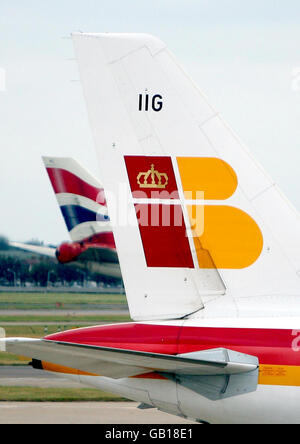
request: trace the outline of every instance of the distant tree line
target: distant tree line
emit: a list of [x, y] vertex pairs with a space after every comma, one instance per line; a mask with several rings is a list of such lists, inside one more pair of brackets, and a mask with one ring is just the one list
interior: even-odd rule
[[0, 236], [0, 286], [12, 286], [16, 285], [23, 286], [30, 284], [34, 286], [45, 287], [49, 285], [73, 286], [74, 284], [83, 285], [89, 281], [96, 282], [98, 285], [103, 284], [108, 284], [112, 285], [120, 283], [119, 280], [89, 272], [88, 268], [79, 267], [76, 263], [65, 265], [58, 263], [54, 260], [29, 253], [22, 255], [10, 248], [9, 243], [6, 238]]

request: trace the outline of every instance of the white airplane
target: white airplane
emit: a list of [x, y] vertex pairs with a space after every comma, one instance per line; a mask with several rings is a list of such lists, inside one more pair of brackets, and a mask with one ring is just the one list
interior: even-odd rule
[[[1, 340], [8, 352], [32, 357], [34, 367], [56, 372], [90, 385], [142, 403], [141, 407], [153, 407], [172, 414], [208, 423], [300, 423], [300, 226], [299, 215], [189, 78], [163, 43], [152, 36], [136, 34], [95, 34], [75, 33], [73, 37], [92, 130], [99, 159], [100, 174], [107, 196], [108, 213], [111, 219], [132, 320], [129, 324], [91, 327], [60, 333], [41, 339], [11, 338]], [[124, 184], [131, 196], [131, 209], [136, 210], [137, 216], [131, 224], [119, 224], [114, 209], [120, 183]], [[169, 214], [165, 223], [164, 214]]]

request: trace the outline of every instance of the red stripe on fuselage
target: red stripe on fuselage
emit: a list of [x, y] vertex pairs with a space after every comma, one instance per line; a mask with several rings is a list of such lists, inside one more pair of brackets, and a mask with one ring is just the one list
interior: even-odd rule
[[69, 193], [82, 196], [90, 199], [104, 206], [106, 205], [104, 190], [95, 187], [89, 184], [72, 173], [66, 170], [57, 168], [47, 168], [47, 171], [54, 190], [56, 194], [65, 193]]
[[208, 328], [184, 327], [181, 333], [180, 340], [179, 353], [186, 353], [221, 347], [247, 354], [258, 356], [260, 364], [287, 365], [300, 365], [300, 354], [293, 350], [292, 345], [295, 338], [292, 330], [264, 329], [220, 328]]
[[217, 348], [225, 348], [258, 357], [260, 364], [300, 366], [300, 354], [295, 351], [292, 346], [295, 337], [292, 330], [267, 329], [217, 328], [187, 327], [139, 324], [134, 323], [106, 326], [94, 327], [55, 334], [48, 337], [46, 339], [65, 342], [125, 349], [175, 355]]
[[157, 326], [142, 324], [131, 323], [129, 324], [124, 324], [104, 326], [85, 328], [59, 333], [46, 337], [47, 340], [51, 340], [88, 345], [109, 347], [157, 353], [169, 354], [173, 355], [178, 353], [178, 344], [180, 331], [180, 327]]

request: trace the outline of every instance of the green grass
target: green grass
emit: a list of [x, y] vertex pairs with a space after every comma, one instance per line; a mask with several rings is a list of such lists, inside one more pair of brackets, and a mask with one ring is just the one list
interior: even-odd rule
[[6, 337], [27, 337], [40, 338], [51, 334], [56, 333], [61, 330], [72, 329], [79, 327], [75, 325], [65, 326], [53, 325], [48, 326], [46, 330], [44, 326], [33, 326], [27, 325], [23, 326], [13, 324], [9, 326], [5, 327]]
[[14, 323], [18, 324], [26, 322], [41, 322], [46, 324], [52, 322], [54, 322], [60, 325], [64, 323], [76, 323], [85, 322], [92, 324], [104, 322], [115, 323], [122, 322], [126, 322], [130, 320], [130, 317], [127, 315], [64, 315], [63, 313], [59, 313], [56, 315], [46, 315], [42, 316], [28, 315], [24, 315], [10, 316], [0, 315], [0, 324], [6, 322]]
[[6, 353], [0, 352], [0, 366], [20, 366], [28, 365], [31, 360], [31, 359], [28, 358], [24, 358], [10, 354]]
[[98, 308], [101, 309], [101, 305], [122, 305], [127, 306], [127, 303], [125, 295], [115, 294], [82, 294], [48, 293], [0, 293], [0, 310], [12, 310], [17, 309], [21, 310], [44, 309], [56, 309], [57, 304], [61, 304], [61, 310], [66, 309], [94, 309]]
[[21, 402], [87, 402], [91, 401], [98, 402], [123, 402], [127, 400], [116, 395], [105, 393], [99, 390], [80, 388], [79, 389], [49, 388], [21, 387], [6, 387], [0, 386], [0, 401]]

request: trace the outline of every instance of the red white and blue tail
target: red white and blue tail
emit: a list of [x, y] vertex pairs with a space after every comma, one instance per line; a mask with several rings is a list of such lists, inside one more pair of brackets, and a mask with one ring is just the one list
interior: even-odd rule
[[71, 238], [75, 242], [81, 241], [97, 234], [104, 233], [111, 233], [110, 222], [107, 210], [105, 195], [102, 184], [85, 169], [75, 160], [71, 158], [42, 157], [65, 222]]

